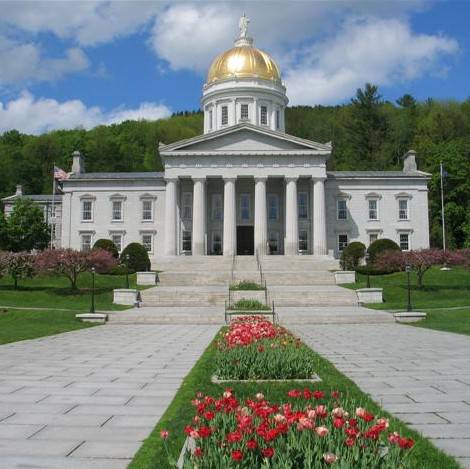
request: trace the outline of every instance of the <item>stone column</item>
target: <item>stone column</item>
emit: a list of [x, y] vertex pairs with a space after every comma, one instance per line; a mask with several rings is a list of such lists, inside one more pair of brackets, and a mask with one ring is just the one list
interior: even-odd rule
[[172, 178], [170, 179], [166, 179], [165, 206], [165, 255], [173, 256], [177, 254], [177, 220], [176, 216], [177, 208], [177, 186], [178, 178]]
[[314, 255], [327, 255], [326, 227], [326, 219], [325, 196], [325, 189], [324, 178], [313, 179], [313, 242], [314, 250], [313, 248]]
[[205, 255], [206, 214], [205, 213], [206, 206], [205, 199], [205, 178], [193, 178], [194, 185], [193, 186], [193, 211], [192, 234], [192, 255], [195, 256]]
[[286, 217], [285, 244], [284, 249], [286, 255], [298, 255], [298, 219], [297, 196], [297, 177], [286, 177]]
[[254, 228], [254, 240], [255, 254], [257, 250], [260, 255], [266, 255], [267, 231], [267, 218], [266, 195], [266, 177], [261, 177], [259, 178], [255, 178], [255, 205]]
[[236, 190], [235, 186], [236, 182], [236, 178], [224, 178], [224, 201], [223, 236], [223, 256], [231, 256], [236, 254]]

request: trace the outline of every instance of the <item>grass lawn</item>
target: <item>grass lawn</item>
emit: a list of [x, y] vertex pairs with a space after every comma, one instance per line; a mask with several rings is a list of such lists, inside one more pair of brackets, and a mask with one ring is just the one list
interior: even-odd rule
[[[169, 430], [170, 434], [168, 445], [173, 457], [177, 458], [181, 450], [185, 437], [183, 430], [185, 425], [191, 423], [191, 419], [194, 414], [194, 409], [190, 402], [198, 391], [219, 396], [224, 387], [210, 383], [210, 378], [213, 372], [213, 366], [215, 349], [210, 345], [183, 382], [176, 396], [150, 436], [145, 441], [128, 469], [163, 469], [172, 467], [168, 464], [159, 433], [161, 429]], [[344, 376], [328, 361], [316, 355], [316, 371], [324, 381], [315, 384], [314, 388], [330, 392], [334, 390], [341, 390], [343, 400], [354, 399], [360, 405], [367, 407], [371, 411], [387, 417], [387, 415], [351, 381]], [[397, 419], [391, 418], [390, 422], [392, 428], [416, 440], [416, 444], [409, 456], [409, 460], [414, 468], [439, 469], [455, 469], [459, 467], [455, 460], [441, 452], [425, 439], [409, 429]], [[306, 384], [299, 381], [296, 385], [284, 383], [230, 384], [237, 398], [253, 397], [257, 392], [262, 392], [269, 401], [286, 401], [288, 389], [307, 387], [313, 389], [311, 383]]]
[[[449, 271], [442, 271], [438, 268], [432, 268], [424, 275], [424, 286], [421, 290], [416, 287], [416, 277], [414, 273], [411, 274], [411, 282], [412, 288], [411, 295], [413, 308], [428, 311], [428, 308], [447, 308], [459, 306], [470, 306], [470, 272], [461, 268], [456, 268]], [[405, 272], [401, 272], [382, 276], [370, 276], [371, 287], [383, 287], [384, 303], [367, 306], [376, 309], [405, 310], [407, 303], [407, 281]], [[356, 289], [366, 287], [366, 276], [358, 274], [358, 283], [343, 285], [347, 288]]]
[[415, 323], [411, 323], [410, 325], [444, 331], [468, 335], [470, 335], [470, 308], [448, 309], [445, 308], [441, 309], [426, 309], [427, 319]]
[[[90, 305], [91, 273], [83, 273], [78, 277], [78, 291], [71, 290], [69, 280], [62, 276], [39, 276], [32, 279], [20, 280], [18, 290], [13, 289], [13, 282], [11, 278], [5, 277], [0, 279], [0, 306], [13, 306], [29, 308], [39, 307], [44, 308], [70, 309], [76, 311], [87, 311]], [[120, 310], [129, 308], [124, 306], [112, 304], [113, 288], [125, 288], [126, 281], [125, 276], [96, 274], [95, 295], [95, 302], [97, 310]], [[130, 275], [130, 288], [136, 288], [136, 275]]]
[[8, 310], [5, 312], [0, 309], [0, 344], [4, 344], [17, 341], [36, 338], [94, 326], [92, 324], [79, 322], [75, 317], [75, 313], [64, 311], [40, 311], [18, 310]]

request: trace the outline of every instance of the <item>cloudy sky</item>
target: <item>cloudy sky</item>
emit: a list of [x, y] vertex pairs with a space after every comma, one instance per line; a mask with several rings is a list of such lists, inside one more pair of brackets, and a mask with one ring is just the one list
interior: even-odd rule
[[378, 84], [385, 98], [393, 100], [405, 93], [412, 93], [416, 98], [466, 99], [470, 96], [468, 78], [470, 74], [469, 35], [470, 1], [410, 0], [248, 1], [108, 1], [104, 0], [20, 1], [0, 0], [0, 132], [13, 128], [36, 134], [59, 128], [90, 127], [130, 119], [156, 119], [168, 116], [174, 111], [198, 109], [201, 90], [210, 61], [220, 52], [231, 47], [238, 32], [238, 19], [244, 11], [251, 20], [249, 31], [257, 46], [271, 53], [280, 64], [291, 104], [335, 104], [348, 101], [358, 88], [368, 81]]

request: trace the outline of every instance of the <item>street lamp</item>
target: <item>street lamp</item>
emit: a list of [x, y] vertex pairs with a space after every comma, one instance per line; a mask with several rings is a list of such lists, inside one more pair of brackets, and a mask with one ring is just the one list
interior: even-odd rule
[[370, 276], [369, 265], [370, 253], [368, 252], [366, 252], [365, 256], [366, 266], [367, 278], [367, 282], [366, 287], [369, 288], [370, 288]]
[[130, 255], [128, 254], [127, 253], [125, 257], [126, 265], [126, 288], [128, 289], [130, 288], [129, 277], [129, 263]]
[[410, 312], [412, 311], [411, 298], [411, 293], [410, 278], [410, 274], [412, 270], [412, 268], [410, 265], [406, 265], [405, 270], [407, 274], [407, 282], [408, 296], [407, 311]]
[[95, 269], [93, 266], [91, 270], [92, 274], [92, 284], [91, 299], [90, 314], [95, 314]]

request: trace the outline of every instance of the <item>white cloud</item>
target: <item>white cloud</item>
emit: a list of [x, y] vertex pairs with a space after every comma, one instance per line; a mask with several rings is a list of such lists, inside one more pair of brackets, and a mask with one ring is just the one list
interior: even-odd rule
[[287, 70], [284, 76], [292, 104], [332, 104], [351, 96], [357, 88], [368, 82], [380, 85], [387, 85], [415, 79], [441, 68], [441, 59], [456, 54], [460, 48], [454, 39], [442, 36], [413, 33], [406, 22], [395, 19], [378, 20], [374, 19], [347, 21], [337, 35], [322, 42], [311, 45], [303, 51], [297, 61], [298, 65]]
[[106, 112], [96, 106], [88, 108], [81, 100], [71, 100], [60, 102], [54, 99], [36, 98], [28, 92], [24, 91], [18, 98], [5, 103], [0, 102], [0, 133], [8, 130], [15, 129], [25, 133], [38, 134], [57, 129], [70, 129], [78, 127], [91, 128], [101, 124], [108, 124], [117, 123], [127, 120], [155, 120], [171, 116], [171, 111], [166, 105], [155, 103], [144, 103], [135, 109], [119, 108]]
[[84, 70], [89, 67], [89, 62], [87, 57], [81, 49], [77, 48], [71, 48], [65, 51], [65, 56], [60, 58], [43, 58], [41, 49], [37, 44], [31, 43], [21, 43], [14, 41], [0, 35], [0, 85], [7, 85], [28, 82], [33, 80], [38, 81], [57, 80], [67, 74]]

